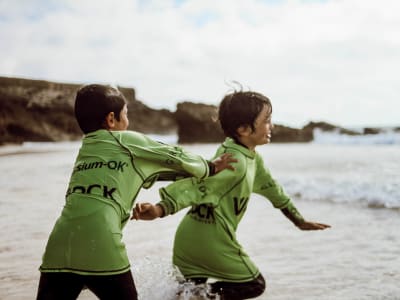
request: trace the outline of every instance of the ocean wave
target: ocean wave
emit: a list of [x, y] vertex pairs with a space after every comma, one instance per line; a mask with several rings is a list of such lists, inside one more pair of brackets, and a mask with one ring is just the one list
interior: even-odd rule
[[369, 208], [383, 208], [400, 211], [400, 183], [394, 182], [388, 182], [385, 184], [373, 184], [366, 182], [357, 182], [350, 180], [335, 183], [316, 180], [307, 183], [296, 180], [289, 180], [284, 184], [289, 194], [293, 196], [296, 199], [311, 201], [322, 201], [339, 204], [352, 205], [360, 205]]
[[80, 145], [80, 141], [66, 141], [64, 142], [25, 142], [20, 145], [6, 145], [0, 147], [0, 156], [17, 155], [29, 154], [42, 153], [56, 152], [65, 151], [69, 151], [78, 149]]
[[362, 145], [400, 145], [400, 132], [392, 128], [382, 129], [381, 133], [373, 134], [355, 135], [355, 136], [343, 134], [340, 134], [339, 130], [327, 132], [316, 128], [314, 131], [314, 139], [313, 143], [320, 144], [339, 144]]

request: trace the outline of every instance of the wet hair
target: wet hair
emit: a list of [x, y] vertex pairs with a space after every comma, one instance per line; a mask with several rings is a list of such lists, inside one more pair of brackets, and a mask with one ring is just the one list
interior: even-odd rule
[[119, 122], [120, 113], [127, 101], [121, 92], [117, 89], [107, 85], [93, 84], [84, 86], [78, 90], [75, 101], [75, 116], [82, 131], [86, 134], [90, 132], [95, 131], [104, 127], [105, 118], [110, 112], [114, 112], [115, 117]]
[[272, 113], [272, 105], [269, 98], [259, 93], [250, 91], [235, 91], [224, 96], [219, 106], [218, 117], [221, 127], [227, 137], [237, 139], [237, 129], [242, 126], [250, 126], [253, 131], [255, 130], [254, 124], [256, 119], [264, 107], [265, 106], [269, 107], [270, 113]]

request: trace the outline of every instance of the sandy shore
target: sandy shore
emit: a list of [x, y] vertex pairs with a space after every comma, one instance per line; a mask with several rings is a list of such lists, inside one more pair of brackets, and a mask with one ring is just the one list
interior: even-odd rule
[[[370, 299], [400, 299], [400, 216], [398, 210], [369, 208], [343, 203], [296, 201], [298, 208], [308, 219], [332, 224], [332, 229], [320, 232], [303, 232], [294, 227], [280, 212], [272, 207], [269, 202], [255, 195], [250, 203], [247, 213], [239, 227], [238, 236], [244, 247], [259, 267], [267, 281], [267, 292], [257, 299], [281, 300], [296, 299], [320, 300], [353, 299], [357, 300]], [[22, 300], [35, 298], [39, 274], [38, 269], [48, 235], [63, 205], [66, 182], [69, 177], [74, 150], [4, 156], [0, 157], [0, 186], [2, 193], [0, 200], [0, 220], [2, 231], [0, 250], [0, 299]], [[183, 213], [153, 222], [132, 221], [125, 230], [125, 239], [140, 297], [144, 300], [166, 300], [174, 294], [176, 285], [173, 281], [172, 268], [170, 262], [173, 237], [177, 225]], [[139, 194], [140, 201], [156, 201], [158, 196], [156, 188]], [[78, 299], [96, 299], [93, 295], [85, 291]]]
[[[400, 221], [396, 212], [358, 208], [344, 208], [338, 205], [304, 202], [297, 203], [299, 207], [308, 218], [332, 224], [332, 229], [321, 232], [302, 232], [293, 227], [280, 213], [261, 199], [254, 199], [239, 229], [239, 239], [267, 279], [268, 288], [266, 294], [259, 298], [275, 300], [292, 299], [399, 299], [400, 261], [398, 254]], [[0, 295], [2, 299], [32, 299], [36, 291], [39, 273], [37, 269], [47, 236], [45, 228], [49, 229], [52, 225], [52, 217], [41, 215], [38, 209], [31, 210], [26, 205], [26, 211], [13, 218], [13, 232], [8, 231], [2, 242], [0, 253], [1, 284]], [[125, 239], [129, 252], [138, 289], [142, 299], [162, 300], [165, 294], [173, 295], [174, 289], [171, 274], [170, 258], [174, 231], [181, 216], [177, 215], [165, 219], [152, 222], [133, 222], [126, 228]], [[90, 292], [84, 291], [79, 299], [96, 299]], [[368, 237], [364, 234], [368, 230]]]

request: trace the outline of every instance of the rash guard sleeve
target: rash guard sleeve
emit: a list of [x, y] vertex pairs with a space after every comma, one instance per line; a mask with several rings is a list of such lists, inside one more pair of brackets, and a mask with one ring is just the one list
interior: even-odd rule
[[262, 157], [257, 153], [256, 158], [257, 169], [253, 189], [254, 192], [263, 196], [269, 199], [275, 208], [282, 209], [288, 206], [291, 201], [290, 198], [276, 180], [272, 177], [270, 172], [265, 166]]
[[215, 207], [219, 205], [219, 201], [228, 193], [243, 181], [245, 177], [245, 162], [241, 158], [234, 154], [234, 158], [238, 159], [238, 163], [235, 163], [235, 171], [225, 170], [211, 177], [205, 179], [189, 178], [180, 180], [160, 189], [159, 193], [160, 193], [161, 200], [158, 204], [163, 208], [165, 215], [173, 214], [180, 210], [193, 205], [197, 205], [206, 203]]
[[278, 183], [271, 175], [270, 171], [265, 167], [263, 160], [261, 156], [257, 154], [256, 158], [257, 162], [257, 167], [256, 178], [254, 184], [253, 191], [269, 199], [275, 208], [281, 209], [282, 213], [288, 218], [295, 224], [299, 224], [304, 221], [304, 217], [300, 214], [288, 195], [287, 195], [283, 189]]
[[[172, 169], [183, 175], [192, 176], [200, 179], [204, 179], [210, 175], [210, 169], [208, 161], [198, 155], [185, 151], [182, 147], [178, 146], [170, 145], [155, 141], [146, 136], [136, 132], [131, 132], [128, 134], [124, 135], [122, 140], [120, 140], [121, 144], [126, 145], [127, 150], [130, 152], [134, 159], [145, 160], [147, 161], [149, 166], [153, 164], [164, 166], [165, 168]], [[165, 178], [159, 178], [163, 180], [169, 179], [168, 176]], [[117, 136], [116, 139], [121, 138]]]

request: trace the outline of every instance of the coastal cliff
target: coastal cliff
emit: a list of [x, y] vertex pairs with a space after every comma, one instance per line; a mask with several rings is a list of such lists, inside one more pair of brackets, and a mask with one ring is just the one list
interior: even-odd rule
[[[13, 143], [21, 143], [25, 141], [61, 141], [76, 140], [82, 138], [82, 133], [75, 119], [73, 110], [75, 95], [81, 85], [15, 78], [0, 77], [0, 144]], [[128, 116], [131, 121], [129, 129], [145, 133], [168, 134], [176, 131], [176, 123], [173, 117], [173, 113], [167, 110], [156, 110], [150, 108], [135, 98], [135, 90], [132, 88], [118, 87], [128, 100]]]
[[[75, 119], [73, 109], [76, 92], [82, 85], [16, 78], [0, 77], [0, 145], [11, 143], [22, 143], [26, 141], [68, 141], [81, 139], [82, 134]], [[175, 113], [165, 109], [158, 110], [150, 108], [136, 98], [134, 88], [118, 87], [125, 96], [128, 102], [128, 116], [130, 120], [129, 129], [148, 134], [178, 134], [178, 143], [219, 143], [225, 138], [217, 120], [217, 106], [187, 101], [178, 104]], [[272, 143], [309, 142], [313, 140], [315, 128], [324, 131], [332, 131], [348, 135], [376, 134], [380, 133], [380, 128], [364, 128], [363, 132], [357, 132], [324, 122], [311, 122], [302, 128], [293, 128], [277, 124], [274, 125], [272, 136]]]
[[[199, 103], [194, 103], [186, 101], [177, 105], [177, 110], [175, 113], [175, 117], [178, 127], [178, 133], [179, 143], [218, 143], [224, 140], [224, 135], [217, 121], [218, 112], [216, 106]], [[294, 143], [292, 142], [302, 143], [311, 142], [314, 138], [314, 130], [318, 129], [322, 131], [335, 131], [342, 134], [353, 135], [360, 135], [360, 133], [337, 126], [323, 122], [311, 122], [302, 128], [293, 128], [278, 124], [274, 124], [271, 142], [274, 143]]]

